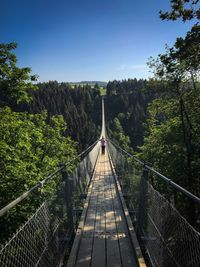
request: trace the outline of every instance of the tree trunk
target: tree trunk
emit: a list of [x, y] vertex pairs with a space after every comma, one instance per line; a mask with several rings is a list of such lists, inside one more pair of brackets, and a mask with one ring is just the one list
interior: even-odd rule
[[[182, 95], [180, 95], [180, 101], [179, 99], [180, 109], [180, 115], [182, 127], [184, 142], [186, 150], [187, 173], [187, 180], [186, 184], [189, 190], [193, 193], [194, 189], [195, 181], [192, 168], [192, 159], [193, 155], [192, 136], [192, 130], [190, 122], [188, 123], [189, 125], [189, 127], [187, 127], [184, 119], [184, 115], [188, 114], [187, 113], [185, 109], [184, 103], [182, 97]], [[196, 226], [197, 222], [196, 211], [196, 206], [194, 202], [190, 199], [188, 199], [188, 206], [187, 204], [188, 213], [187, 211], [188, 216], [188, 220], [191, 225]], [[188, 122], [188, 118], [189, 118], [187, 115], [186, 121]]]

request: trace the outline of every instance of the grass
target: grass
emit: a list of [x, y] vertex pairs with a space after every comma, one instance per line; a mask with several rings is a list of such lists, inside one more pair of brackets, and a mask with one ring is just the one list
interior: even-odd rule
[[106, 88], [102, 87], [100, 87], [100, 94], [101, 96], [106, 95]]

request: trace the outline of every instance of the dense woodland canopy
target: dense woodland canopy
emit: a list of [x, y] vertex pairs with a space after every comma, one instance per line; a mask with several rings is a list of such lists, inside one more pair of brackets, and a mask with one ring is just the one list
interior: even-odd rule
[[[37, 76], [30, 75], [31, 68], [17, 68], [17, 59], [13, 51], [16, 47], [15, 43], [0, 45], [0, 154], [0, 209], [29, 189], [58, 167], [60, 163], [71, 160], [77, 153], [87, 147], [99, 137], [100, 114], [101, 101], [99, 88], [92, 88], [88, 85], [84, 86], [71, 86], [65, 83], [51, 82], [39, 84], [33, 84]], [[23, 210], [18, 209], [17, 215], [12, 213], [0, 219], [1, 234], [3, 238], [7, 237], [19, 224], [25, 220], [40, 203], [40, 198], [36, 198], [37, 201], [26, 201], [23, 206]], [[55, 187], [55, 182], [45, 190], [47, 194]], [[69, 170], [74, 166], [69, 165]], [[9, 227], [6, 225], [9, 221]]]
[[[173, 20], [180, 18], [184, 20], [195, 19], [194, 25], [185, 37], [178, 38], [172, 47], [166, 47], [166, 51], [155, 58], [150, 58], [148, 63], [154, 74], [154, 78], [148, 80], [140, 79], [133, 79], [118, 81], [110, 81], [107, 85], [107, 94], [105, 104], [108, 135], [112, 139], [126, 150], [135, 153], [144, 160], [151, 162], [155, 169], [170, 177], [176, 182], [196, 195], [200, 197], [200, 80], [200, 27], [196, 20], [199, 19], [199, 11], [196, 7], [199, 1], [179, 1], [171, 0], [172, 8], [171, 12], [162, 11], [160, 15], [162, 19]], [[101, 99], [98, 84], [93, 88], [88, 85], [75, 85], [53, 81], [36, 84], [37, 76], [31, 74], [31, 68], [17, 68], [17, 59], [14, 52], [16, 43], [0, 44], [0, 187], [0, 209], [36, 183], [57, 167], [59, 163], [68, 160], [97, 139], [100, 133]], [[200, 219], [197, 206], [192, 202], [178, 194], [174, 194], [174, 202], [191, 224], [198, 228]], [[12, 221], [13, 228], [28, 217], [33, 209], [38, 203], [29, 202], [17, 219]], [[1, 233], [8, 234], [13, 230], [6, 227], [7, 218], [0, 220]], [[159, 190], [164, 192], [165, 188], [161, 181], [153, 181]], [[187, 10], [187, 2], [192, 2], [191, 8]]]
[[[194, 23], [192, 27], [187, 33], [185, 37], [178, 37], [172, 47], [166, 47], [165, 53], [160, 55], [155, 59], [151, 58], [148, 63], [154, 73], [155, 77], [158, 81], [167, 85], [163, 90], [159, 90], [161, 95], [150, 104], [148, 111], [149, 117], [146, 123], [147, 127], [144, 143], [141, 149], [144, 159], [151, 160], [155, 167], [170, 177], [176, 182], [187, 189], [194, 194], [200, 197], [200, 128], [200, 49], [199, 0], [181, 1], [171, 0], [171, 12], [161, 13], [161, 18], [171, 20], [182, 19], [183, 21], [191, 19]], [[176, 206], [180, 209], [191, 224], [200, 229], [199, 207], [189, 200], [182, 198], [177, 194], [174, 199]]]
[[[106, 108], [108, 120], [107, 119], [108, 124], [107, 127], [110, 138], [114, 138], [117, 143], [125, 149], [130, 150], [130, 146], [136, 151], [138, 147], [143, 144], [144, 127], [144, 122], [147, 117], [147, 107], [149, 102], [154, 98], [156, 94], [153, 87], [151, 91], [147, 89], [150, 85], [147, 80], [127, 79], [129, 80], [117, 81], [108, 82], [107, 89]], [[122, 129], [119, 131], [120, 127]]]
[[101, 107], [101, 100], [100, 93], [99, 89], [92, 88], [88, 85], [83, 86], [79, 85], [72, 87], [66, 83], [59, 83], [55, 81], [51, 81], [47, 83], [41, 83], [37, 84], [39, 90], [35, 91], [31, 91], [30, 94], [33, 99], [32, 103], [24, 105], [20, 105], [18, 108], [23, 111], [26, 110], [30, 113], [34, 113], [35, 114], [44, 112], [46, 110], [49, 118], [54, 115], [62, 115], [64, 119], [67, 124], [66, 134], [71, 136], [73, 140], [77, 141], [78, 145], [77, 149], [80, 151], [96, 141], [97, 138], [100, 133], [100, 128], [98, 127], [100, 124], [101, 115], [100, 111]]
[[[200, 197], [200, 108], [200, 33], [198, 1], [181, 1], [171, 0], [171, 11], [161, 11], [159, 16], [163, 19], [172, 20], [181, 19], [184, 21], [194, 19], [194, 24], [189, 32], [188, 31], [185, 37], [178, 37], [173, 47], [166, 46], [166, 52], [161, 54], [156, 58], [150, 58], [148, 64], [154, 74], [154, 78], [147, 81], [141, 80], [114, 81], [109, 83], [107, 88], [108, 98], [107, 105], [108, 107], [110, 135], [124, 148], [128, 148], [130, 142], [140, 158], [148, 162], [151, 162], [154, 167], [194, 194]], [[174, 203], [191, 224], [199, 229], [199, 207], [193, 202], [179, 194], [174, 194]], [[165, 186], [159, 179], [153, 182], [160, 191], [165, 192]], [[116, 134], [115, 130], [121, 128], [122, 134]]]
[[[155, 79], [157, 80], [141, 81], [132, 80], [122, 81], [113, 81], [108, 84], [108, 95], [106, 101], [107, 126], [109, 137], [117, 144], [127, 151], [134, 153], [144, 160], [152, 164], [154, 168], [169, 177], [174, 181], [196, 195], [200, 197], [200, 187], [199, 181], [200, 171], [199, 167], [200, 161], [200, 142], [199, 138], [200, 134], [200, 84], [197, 80], [194, 85], [192, 81], [184, 81], [181, 87], [181, 94], [179, 94], [173, 86], [170, 81]], [[179, 194], [174, 194], [174, 201], [175, 205], [182, 213], [194, 226], [198, 227], [198, 208], [195, 204]], [[166, 187], [160, 179], [154, 182], [161, 193], [166, 193]]]

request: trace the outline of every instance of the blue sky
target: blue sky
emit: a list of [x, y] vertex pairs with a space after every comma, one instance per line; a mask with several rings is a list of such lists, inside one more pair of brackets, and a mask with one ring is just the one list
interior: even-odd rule
[[18, 43], [18, 47], [16, 51], [18, 58], [18, 62], [21, 67], [31, 67], [33, 73], [39, 75], [39, 81], [46, 81], [50, 80], [67, 81], [97, 80], [106, 81], [115, 79], [140, 78], [146, 78], [150, 76], [146, 63], [150, 56], [156, 57], [158, 54], [164, 52], [165, 43], [172, 45], [178, 36], [184, 36], [191, 26], [191, 22], [184, 23], [180, 21], [173, 22], [161, 21], [159, 18], [159, 10], [165, 10], [169, 9], [169, 0], [143, 0], [139, 1], [133, 0], [18, 0], [1, 0], [0, 33], [0, 42], [10, 42], [14, 41]]

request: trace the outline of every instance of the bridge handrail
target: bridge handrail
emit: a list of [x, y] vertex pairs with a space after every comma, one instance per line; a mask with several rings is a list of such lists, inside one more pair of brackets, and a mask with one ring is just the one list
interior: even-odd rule
[[91, 150], [97, 144], [99, 140], [96, 141], [82, 152], [75, 157], [73, 159], [62, 164], [62, 166], [57, 169], [57, 170], [46, 177], [24, 193], [20, 196], [11, 202], [0, 210], [0, 217], [1, 217], [11, 209], [21, 202], [23, 200], [26, 198], [33, 192], [41, 187], [43, 187], [44, 184], [52, 178], [58, 173], [61, 171], [67, 166], [79, 158], [87, 152]]
[[135, 156], [131, 154], [126, 151], [109, 139], [107, 139], [113, 146], [121, 151], [127, 156], [130, 158], [132, 158], [141, 165], [145, 166], [144, 167], [158, 176], [167, 183], [178, 190], [178, 191], [182, 193], [194, 201], [198, 204], [200, 204], [200, 198], [190, 192], [184, 188], [174, 182], [173, 181], [173, 180], [169, 178], [157, 171], [146, 163], [146, 162], [141, 160]]

